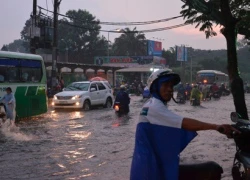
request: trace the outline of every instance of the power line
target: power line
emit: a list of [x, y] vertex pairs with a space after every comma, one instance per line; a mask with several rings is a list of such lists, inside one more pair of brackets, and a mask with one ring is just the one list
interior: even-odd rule
[[[180, 16], [176, 16], [174, 17], [168, 18], [157, 20], [150, 21], [138, 22], [99, 22], [99, 24], [107, 25], [111, 25], [126, 26], [143, 25], [153, 24], [158, 23], [164, 22], [176, 19], [184, 16], [181, 15]], [[63, 17], [69, 18], [71, 19], [75, 19], [81, 21], [83, 21], [83, 20], [69, 16], [63, 14], [57, 13], [59, 15]], [[48, 12], [54, 13], [54, 12], [39, 6], [38, 6], [39, 8]], [[89, 23], [98, 23], [93, 21], [91, 22], [87, 22]], [[87, 23], [86, 22], [86, 21], [83, 22]]]
[[118, 32], [120, 31], [113, 31], [98, 29], [92, 29], [81, 26], [71, 24], [64, 21], [60, 21], [60, 22], [73, 27], [84, 29], [91, 31], [99, 31], [104, 32], [119, 33], [146, 33], [155, 32], [168, 30], [173, 29], [180, 27], [182, 27], [188, 25], [189, 25], [189, 23], [185, 23], [172, 26], [160, 28], [150, 29], [146, 30], [130, 31], [126, 32], [122, 31]]

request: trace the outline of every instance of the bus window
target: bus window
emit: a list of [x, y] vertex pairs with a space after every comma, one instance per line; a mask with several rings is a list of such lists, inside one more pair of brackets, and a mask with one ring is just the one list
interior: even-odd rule
[[19, 66], [19, 61], [15, 59], [0, 59], [0, 82], [16, 82], [20, 81], [19, 76], [19, 71], [18, 64]]
[[21, 60], [21, 78], [22, 82], [40, 82], [42, 77], [42, 67], [41, 62], [37, 61], [27, 60]]
[[20, 75], [19, 77], [20, 73], [19, 68], [17, 67], [9, 67], [5, 70], [7, 70], [7, 76], [6, 80], [10, 82], [19, 82], [20, 80]]

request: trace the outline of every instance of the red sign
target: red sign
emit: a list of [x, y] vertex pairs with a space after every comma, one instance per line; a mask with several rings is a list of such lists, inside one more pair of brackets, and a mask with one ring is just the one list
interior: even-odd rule
[[111, 58], [110, 61], [112, 63], [132, 63], [133, 61], [133, 59], [128, 57], [124, 58]]
[[154, 46], [154, 50], [157, 51], [162, 51], [162, 43], [160, 42], [155, 41]]

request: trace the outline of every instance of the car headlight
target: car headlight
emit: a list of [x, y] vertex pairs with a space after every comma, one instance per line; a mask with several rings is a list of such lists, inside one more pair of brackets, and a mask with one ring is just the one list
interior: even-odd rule
[[76, 95], [71, 98], [73, 100], [83, 97], [82, 96], [82, 95]]
[[57, 100], [57, 96], [54, 95], [53, 99], [56, 100]]

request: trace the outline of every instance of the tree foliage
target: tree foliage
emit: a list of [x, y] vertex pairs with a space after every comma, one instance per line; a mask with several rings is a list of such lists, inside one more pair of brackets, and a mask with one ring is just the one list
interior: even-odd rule
[[104, 37], [99, 35], [101, 27], [98, 20], [91, 14], [88, 11], [79, 9], [78, 11], [74, 10], [70, 10], [65, 14], [70, 17], [69, 20], [65, 18], [59, 21], [59, 25], [58, 32], [59, 32], [58, 39], [58, 46], [60, 51], [65, 51], [66, 48], [68, 48], [70, 53], [76, 57], [82, 57], [82, 63], [93, 63], [92, 60], [94, 56], [103, 55], [107, 54], [108, 43]]
[[[223, 0], [211, 0], [207, 1], [203, 0], [184, 0], [185, 4], [182, 7], [183, 10], [180, 12], [184, 17], [184, 19], [187, 19], [185, 23], [192, 24], [196, 24], [196, 28], [199, 27], [200, 31], [204, 31], [206, 35], [206, 38], [212, 37], [217, 35], [217, 34], [214, 30], [214, 26], [221, 26], [225, 26], [226, 22], [225, 21], [222, 17], [223, 17], [223, 15], [221, 11], [221, 4]], [[249, 32], [250, 25], [249, 20], [250, 22], [250, 11], [246, 9], [250, 9], [250, 0], [233, 0], [229, 2], [229, 4], [231, 11], [233, 17], [237, 23], [237, 33], [243, 35], [247, 38], [250, 38], [250, 30]], [[223, 31], [223, 27], [222, 28], [221, 30]]]
[[6, 50], [7, 48], [7, 51], [16, 52], [26, 53], [27, 52], [23, 45], [24, 41], [20, 39], [16, 39], [18, 40], [15, 40], [9, 44], [8, 45], [4, 45], [4, 47], [2, 49], [5, 47]]
[[8, 51], [8, 45], [3, 45], [3, 48], [2, 46], [1, 51]]
[[244, 94], [243, 81], [239, 73], [237, 56], [236, 45], [237, 34], [243, 35], [248, 39], [250, 36], [249, 27], [250, 29], [250, 22], [249, 24], [250, 16], [249, 8], [250, 6], [250, 0], [211, 0], [207, 1], [203, 0], [184, 0], [185, 4], [181, 7], [184, 9], [180, 13], [187, 19], [186, 23], [196, 24], [196, 27], [200, 27], [200, 31], [204, 31], [207, 38], [217, 35], [213, 28], [213, 24], [219, 25], [223, 26], [220, 31], [224, 36], [226, 40], [227, 44], [227, 66], [229, 77], [231, 84], [231, 89], [234, 100], [234, 103], [237, 114], [238, 113], [245, 119], [249, 119]]
[[133, 30], [128, 29], [130, 28], [126, 28], [122, 31], [124, 32], [117, 38], [116, 38], [112, 48], [114, 53], [114, 55], [123, 56], [127, 55], [130, 56], [138, 56], [147, 55], [147, 44], [146, 39], [144, 34], [138, 32], [135, 27]]

